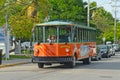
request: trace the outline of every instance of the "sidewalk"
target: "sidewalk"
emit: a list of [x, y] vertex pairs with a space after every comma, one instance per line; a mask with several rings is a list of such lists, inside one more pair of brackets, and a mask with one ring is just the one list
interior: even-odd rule
[[0, 68], [2, 68], [12, 66], [23, 64], [26, 64], [31, 63], [31, 58], [29, 59], [19, 59], [7, 60], [3, 60], [1, 66], [0, 64]]

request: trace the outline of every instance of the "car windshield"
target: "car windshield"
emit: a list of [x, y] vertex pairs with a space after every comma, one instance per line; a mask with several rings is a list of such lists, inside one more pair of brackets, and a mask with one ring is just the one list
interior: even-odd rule
[[97, 46], [101, 49], [106, 49], [108, 48], [104, 45], [99, 45]]

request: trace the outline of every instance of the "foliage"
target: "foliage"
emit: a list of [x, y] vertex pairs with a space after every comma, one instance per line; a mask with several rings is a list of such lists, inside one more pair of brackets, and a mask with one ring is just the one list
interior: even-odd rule
[[97, 6], [97, 4], [94, 0], [90, 5], [91, 8], [96, 8]]
[[[106, 41], [110, 41], [114, 42], [114, 27], [116, 26], [112, 25], [111, 28], [107, 29], [104, 33], [103, 35], [105, 36], [106, 40]], [[116, 31], [116, 39], [119, 44], [120, 42], [120, 22], [117, 22]]]
[[120, 42], [120, 22], [117, 22], [116, 31], [116, 37], [119, 44]]
[[103, 36], [106, 38], [106, 41], [110, 41], [113, 42], [114, 40], [114, 28], [112, 27], [108, 29], [104, 32]]
[[103, 7], [100, 7], [93, 12], [93, 16], [92, 19], [96, 26], [96, 28], [100, 29], [101, 31], [105, 32], [106, 29], [112, 26], [109, 25], [113, 22], [113, 18], [111, 14], [112, 13], [107, 12]]
[[91, 22], [94, 24], [95, 24], [96, 28], [100, 30], [101, 34], [100, 32], [99, 36], [97, 36], [98, 41], [97, 39], [98, 42], [102, 42], [102, 38], [105, 37], [107, 41], [108, 40], [113, 41], [113, 34], [112, 36], [113, 32], [112, 33], [113, 29], [113, 25], [112, 27], [113, 23], [113, 19], [114, 20], [111, 13], [106, 11], [103, 7], [100, 7], [96, 9], [93, 11], [93, 14]]
[[5, 15], [9, 15], [9, 27], [11, 31], [11, 34], [15, 36], [16, 36], [17, 39], [20, 38], [18, 39], [23, 38], [30, 39], [32, 35], [31, 31], [34, 24], [36, 23], [43, 22], [46, 16], [48, 16], [48, 11], [50, 7], [49, 2], [48, 0], [1, 0], [0, 2], [0, 6], [1, 10], [0, 12], [1, 16], [0, 14], [1, 19], [0, 20], [1, 24], [0, 24], [2, 27], [5, 23]]
[[55, 19], [59, 20], [63, 20], [74, 21], [80, 22], [81, 21], [82, 22], [86, 20], [84, 15], [86, 15], [83, 13], [86, 13], [84, 8], [83, 1], [84, 0], [49, 0], [52, 6], [52, 9], [49, 14], [50, 16], [50, 20], [57, 20]]
[[[0, 26], [4, 26], [5, 24], [6, 15], [9, 15], [9, 27], [11, 31], [11, 34], [15, 36], [20, 39], [20, 38], [25, 39], [30, 39], [31, 35], [32, 35], [31, 31], [34, 24], [42, 22], [49, 20], [65, 20], [77, 22], [86, 23], [87, 21], [87, 8], [83, 7], [88, 4], [85, 1], [83, 4], [83, 0], [0, 0]], [[111, 14], [112, 13], [108, 12], [102, 7], [97, 8], [97, 4], [96, 2], [92, 2], [90, 5], [90, 24], [91, 26], [95, 26], [97, 29], [97, 38], [99, 43], [102, 42], [102, 38], [104, 37], [107, 39], [105, 40], [109, 40], [113, 41], [114, 37], [114, 19]], [[117, 35], [117, 40], [120, 40], [120, 22], [117, 22], [117, 32], [116, 37]]]
[[13, 25], [11, 27], [10, 25], [11, 33], [11, 34], [17, 37], [18, 38], [20, 38], [24, 39], [25, 38], [29, 39], [31, 37], [32, 33], [31, 32], [33, 24], [32, 22], [34, 21], [32, 19], [25, 16], [11, 16], [10, 19], [9, 23]]
[[[28, 59], [32, 57], [28, 55], [24, 55], [20, 54], [22, 55], [10, 55], [10, 56], [9, 60], [18, 59]], [[6, 55], [3, 55], [2, 60], [6, 60], [6, 58], [4, 56]]]

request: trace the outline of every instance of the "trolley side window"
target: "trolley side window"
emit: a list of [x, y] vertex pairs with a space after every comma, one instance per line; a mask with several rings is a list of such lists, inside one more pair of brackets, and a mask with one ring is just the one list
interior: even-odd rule
[[34, 38], [34, 42], [43, 42], [43, 27], [37, 27], [39, 26], [35, 27], [34, 32], [34, 36], [33, 34]]
[[53, 26], [46, 26], [45, 29], [45, 42], [57, 42], [57, 27]]
[[72, 40], [71, 27], [63, 26], [61, 26], [59, 30], [59, 41], [60, 43], [65, 42], [71, 42]]

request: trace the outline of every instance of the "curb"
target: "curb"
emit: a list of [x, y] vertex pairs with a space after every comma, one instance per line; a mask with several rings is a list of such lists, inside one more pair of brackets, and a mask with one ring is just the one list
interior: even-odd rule
[[19, 63], [7, 64], [0, 65], [0, 68], [2, 68], [14, 66], [18, 65], [27, 64], [31, 62], [19, 62]]

